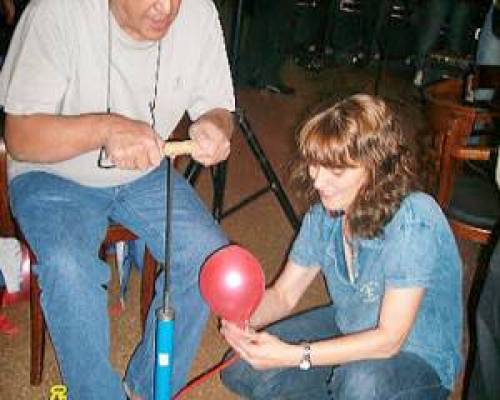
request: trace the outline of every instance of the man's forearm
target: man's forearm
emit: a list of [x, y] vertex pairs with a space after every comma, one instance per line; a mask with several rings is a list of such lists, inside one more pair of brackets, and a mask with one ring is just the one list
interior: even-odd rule
[[5, 140], [10, 155], [16, 160], [40, 163], [52, 163], [67, 160], [89, 151], [95, 150], [103, 145], [107, 132], [106, 115], [100, 114], [88, 114], [80, 116], [58, 116], [42, 114], [20, 116], [16, 115], [7, 115], [5, 122]]

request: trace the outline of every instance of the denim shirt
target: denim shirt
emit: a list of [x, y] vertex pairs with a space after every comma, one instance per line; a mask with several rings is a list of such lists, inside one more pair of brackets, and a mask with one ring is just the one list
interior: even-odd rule
[[462, 292], [461, 261], [455, 241], [446, 219], [433, 197], [417, 192], [409, 195], [402, 201], [400, 208], [384, 228], [382, 234], [373, 239], [353, 239], [352, 281], [348, 276], [343, 251], [336, 249], [342, 234], [342, 217], [331, 217], [321, 204], [314, 205], [305, 216], [299, 233], [292, 247], [290, 258], [293, 262], [303, 267], [320, 267], [325, 277], [330, 297], [336, 309], [336, 322], [342, 332], [346, 334], [377, 328], [382, 300], [386, 288], [409, 288], [422, 287], [426, 290], [414, 324], [401, 350], [417, 354], [433, 367], [440, 377], [443, 385], [450, 389], [461, 366], [462, 312]]

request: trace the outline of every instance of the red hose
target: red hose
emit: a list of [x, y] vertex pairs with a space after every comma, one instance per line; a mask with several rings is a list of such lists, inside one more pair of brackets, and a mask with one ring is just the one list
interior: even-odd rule
[[184, 387], [174, 396], [173, 400], [177, 400], [179, 399], [195, 387], [200, 385], [210, 378], [214, 374], [219, 372], [231, 365], [239, 358], [237, 354], [235, 354], [226, 360], [219, 363], [192, 380]]

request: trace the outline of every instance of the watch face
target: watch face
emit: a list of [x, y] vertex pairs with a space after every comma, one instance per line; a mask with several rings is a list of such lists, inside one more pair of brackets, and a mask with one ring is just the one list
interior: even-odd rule
[[305, 359], [302, 359], [299, 364], [299, 368], [302, 370], [306, 370], [310, 369], [311, 365], [311, 362], [309, 360]]
[[299, 369], [303, 370], [307, 370], [311, 368], [311, 349], [309, 343], [302, 343], [304, 353], [302, 358], [299, 363]]

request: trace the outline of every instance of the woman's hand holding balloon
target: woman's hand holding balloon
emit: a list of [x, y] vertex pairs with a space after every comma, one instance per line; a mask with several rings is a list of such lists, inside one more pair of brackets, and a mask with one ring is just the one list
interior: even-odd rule
[[236, 352], [256, 369], [265, 369], [279, 367], [297, 367], [303, 351], [301, 346], [291, 345], [282, 341], [276, 337], [265, 332], [255, 332], [247, 323], [261, 301], [265, 288], [264, 275], [257, 259], [245, 249], [236, 245], [231, 245], [217, 251], [205, 262], [200, 275], [200, 290], [203, 297], [214, 313], [221, 318], [221, 333]]
[[249, 327], [242, 329], [235, 324], [225, 320], [221, 320], [221, 333], [230, 345], [239, 356], [250, 364], [254, 369], [261, 370], [282, 367], [297, 367], [303, 351], [301, 346], [285, 343], [275, 336], [263, 331], [261, 332], [255, 332]]

